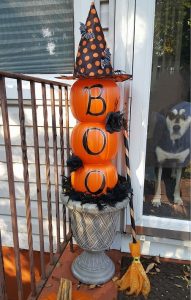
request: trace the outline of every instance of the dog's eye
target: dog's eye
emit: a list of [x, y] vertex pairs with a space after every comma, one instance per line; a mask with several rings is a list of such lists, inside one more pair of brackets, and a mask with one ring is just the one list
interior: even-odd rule
[[173, 112], [169, 112], [168, 115], [169, 119], [172, 120], [175, 118], [175, 114]]
[[186, 120], [186, 118], [185, 114], [181, 114], [180, 117], [180, 119], [185, 120]]

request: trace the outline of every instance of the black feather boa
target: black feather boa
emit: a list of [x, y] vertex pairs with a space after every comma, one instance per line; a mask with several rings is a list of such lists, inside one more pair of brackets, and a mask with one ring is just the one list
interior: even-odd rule
[[133, 195], [131, 184], [127, 181], [125, 177], [118, 175], [118, 181], [116, 185], [113, 189], [107, 189], [107, 193], [96, 196], [94, 195], [76, 191], [76, 190], [72, 188], [71, 183], [71, 178], [69, 177], [63, 176], [62, 181], [63, 194], [69, 197], [69, 200], [80, 201], [82, 205], [88, 203], [92, 204], [96, 204], [99, 210], [105, 209], [103, 208], [108, 205], [114, 207], [118, 202], [122, 202], [124, 199], [128, 198], [130, 199]]

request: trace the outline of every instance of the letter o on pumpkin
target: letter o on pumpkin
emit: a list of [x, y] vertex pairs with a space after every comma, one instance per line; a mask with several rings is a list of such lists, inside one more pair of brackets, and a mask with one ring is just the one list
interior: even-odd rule
[[117, 183], [118, 179], [117, 171], [115, 167], [112, 163], [108, 162], [103, 165], [85, 164], [84, 166], [77, 170], [71, 173], [71, 182], [72, 186], [76, 191], [81, 192], [87, 193], [95, 195], [103, 194], [107, 192], [107, 188], [111, 188], [110, 189], [114, 188]]
[[71, 146], [73, 153], [81, 158], [84, 163], [105, 163], [105, 161], [110, 160], [114, 158], [117, 152], [118, 144], [118, 133], [113, 133], [111, 134], [105, 130], [105, 124], [99, 123], [83, 123], [76, 124], [72, 132], [71, 139]]
[[119, 108], [119, 103], [120, 95], [119, 88], [115, 82], [111, 79], [78, 79], [73, 85], [71, 89], [70, 97], [70, 101], [71, 109], [73, 114], [76, 119], [82, 122], [104, 122], [106, 117], [109, 112], [113, 111], [117, 111]]

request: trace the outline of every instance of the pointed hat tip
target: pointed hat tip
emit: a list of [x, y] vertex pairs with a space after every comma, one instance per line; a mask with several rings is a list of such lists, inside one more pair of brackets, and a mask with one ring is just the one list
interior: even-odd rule
[[[76, 59], [76, 63], [74, 67], [74, 73], [73, 78], [101, 78], [108, 77], [113, 79], [116, 81], [123, 81], [129, 79], [131, 76], [127, 74], [123, 74], [119, 73], [114, 74], [110, 59], [110, 54], [107, 48], [105, 39], [101, 24], [95, 7], [94, 1], [91, 1], [91, 5], [85, 25], [82, 23], [80, 27], [81, 38]], [[96, 52], [93, 51], [96, 49]]]

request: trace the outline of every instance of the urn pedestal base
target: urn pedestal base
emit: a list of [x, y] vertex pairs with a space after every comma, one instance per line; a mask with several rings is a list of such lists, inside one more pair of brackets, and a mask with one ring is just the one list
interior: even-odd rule
[[103, 252], [110, 247], [114, 239], [120, 215], [120, 211], [126, 207], [128, 203], [128, 199], [117, 203], [115, 207], [107, 206], [102, 210], [100, 211], [95, 204], [87, 204], [81, 205], [80, 202], [69, 200], [62, 195], [61, 196], [63, 203], [68, 207], [71, 220], [71, 226], [73, 235], [78, 245], [85, 251], [75, 259], [72, 265], [72, 273], [79, 281], [88, 284], [102, 284], [108, 281], [113, 277], [115, 270], [114, 264], [108, 256]]
[[80, 282], [88, 284], [95, 284], [95, 285], [104, 283], [110, 280], [113, 276], [115, 272], [115, 268], [114, 264], [110, 258], [103, 252], [105, 251], [85, 251], [75, 259], [72, 265], [72, 272], [73, 274]]

